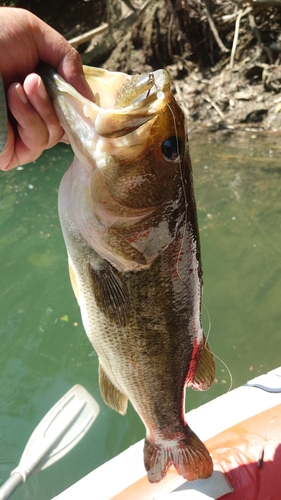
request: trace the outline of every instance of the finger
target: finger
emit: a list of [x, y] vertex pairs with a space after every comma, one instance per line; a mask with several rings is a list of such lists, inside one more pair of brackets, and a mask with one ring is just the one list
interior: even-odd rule
[[1, 21], [0, 39], [1, 45], [1, 71], [6, 89], [12, 83], [16, 81], [21, 81], [28, 74], [35, 70], [40, 60], [48, 63], [58, 70], [62, 77], [76, 88], [85, 97], [92, 99], [93, 95], [84, 77], [81, 59], [77, 51], [66, 41], [64, 37], [33, 14], [24, 9], [7, 7], [1, 7], [2, 16]]
[[7, 95], [8, 106], [17, 123], [17, 128], [20, 138], [29, 149], [33, 149], [33, 148], [42, 150], [48, 143], [49, 138], [48, 136], [48, 132], [45, 125], [32, 105], [30, 104], [22, 86], [20, 83], [15, 83], [9, 87]]
[[48, 132], [48, 143], [44, 145], [46, 149], [52, 147], [62, 139], [64, 132], [60, 124], [51, 101], [47, 93], [42, 80], [37, 74], [34, 73], [27, 76], [23, 84], [23, 88], [28, 99], [28, 100], [43, 122]]
[[44, 122], [33, 107], [28, 100], [23, 88], [20, 84], [12, 84], [8, 90], [8, 105], [17, 123], [17, 130], [15, 135], [14, 154], [14, 162], [17, 158], [17, 164], [25, 164], [35, 160], [40, 156], [43, 150], [49, 147], [49, 132]]
[[15, 167], [19, 164], [16, 157], [14, 153], [15, 145], [15, 138], [14, 131], [12, 126], [9, 121], [8, 126], [8, 132], [7, 141], [4, 149], [0, 156], [0, 170], [1, 170], [5, 171]]
[[60, 125], [51, 102], [47, 94], [41, 78], [37, 74], [32, 74], [27, 77], [24, 83], [24, 88], [19, 84], [15, 84], [11, 85], [8, 91], [8, 102], [10, 110], [17, 122], [15, 131], [9, 122], [7, 143], [3, 152], [0, 156], [0, 170], [8, 170], [17, 166], [29, 163], [35, 160], [42, 154], [43, 150], [51, 147], [59, 141], [68, 142], [63, 130]]
[[78, 52], [74, 49], [66, 55], [62, 59], [57, 67], [58, 73], [69, 83], [81, 94], [85, 97], [92, 101], [94, 100], [94, 96], [91, 89], [86, 80], [83, 72], [83, 68], [80, 56]]
[[[46, 62], [53, 66], [66, 81], [75, 87], [77, 91], [81, 93], [85, 97], [91, 100], [93, 99], [93, 94], [84, 76], [81, 58], [79, 54], [66, 40], [63, 36], [59, 34], [46, 24], [38, 23], [36, 16], [33, 20], [37, 26], [36, 39], [34, 39], [38, 49], [39, 60]], [[39, 37], [38, 34], [38, 27], [39, 29]]]

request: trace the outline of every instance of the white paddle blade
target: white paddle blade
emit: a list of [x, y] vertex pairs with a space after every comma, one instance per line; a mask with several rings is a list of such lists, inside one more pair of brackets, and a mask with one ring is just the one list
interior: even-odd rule
[[81, 385], [76, 385], [58, 401], [46, 415], [38, 425], [32, 434], [26, 446], [18, 466], [13, 472], [18, 472], [25, 478], [35, 471], [41, 470], [46, 468], [58, 460], [66, 454], [81, 440], [95, 420], [99, 412], [99, 406], [92, 396]]

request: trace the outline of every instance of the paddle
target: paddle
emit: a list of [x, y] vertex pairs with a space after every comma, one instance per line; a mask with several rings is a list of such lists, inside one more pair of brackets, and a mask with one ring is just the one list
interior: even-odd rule
[[99, 407], [97, 403], [87, 391], [81, 385], [75, 385], [72, 389], [65, 394], [51, 409], [40, 422], [32, 434], [25, 448], [17, 468], [12, 471], [9, 479], [4, 483], [0, 489], [0, 500], [8, 500], [13, 493], [26, 479], [30, 474], [46, 468], [58, 460], [71, 450], [81, 439], [86, 433], [99, 413]]

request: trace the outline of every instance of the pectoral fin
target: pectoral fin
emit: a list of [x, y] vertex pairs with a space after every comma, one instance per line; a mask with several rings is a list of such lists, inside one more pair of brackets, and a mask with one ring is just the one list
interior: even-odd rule
[[213, 382], [215, 377], [215, 365], [212, 352], [207, 341], [204, 335], [204, 342], [199, 361], [196, 371], [195, 376], [192, 381], [188, 382], [188, 386], [196, 390], [205, 390], [209, 389]]
[[121, 279], [118, 274], [109, 263], [105, 262], [104, 266], [100, 269], [96, 270], [89, 266], [89, 268], [93, 290], [97, 304], [99, 308], [109, 320], [121, 326], [125, 326], [128, 320], [130, 312], [128, 291], [125, 283]]
[[115, 387], [109, 379], [106, 374], [100, 362], [99, 367], [99, 379], [100, 391], [103, 398], [106, 404], [113, 409], [123, 415], [126, 413], [128, 401], [128, 398]]

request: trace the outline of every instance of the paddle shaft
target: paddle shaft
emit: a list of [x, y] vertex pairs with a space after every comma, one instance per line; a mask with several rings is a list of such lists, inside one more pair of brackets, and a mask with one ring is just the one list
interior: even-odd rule
[[14, 492], [24, 481], [22, 475], [16, 472], [11, 474], [11, 475], [5, 482], [2, 486], [0, 490], [0, 500], [8, 500]]

